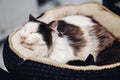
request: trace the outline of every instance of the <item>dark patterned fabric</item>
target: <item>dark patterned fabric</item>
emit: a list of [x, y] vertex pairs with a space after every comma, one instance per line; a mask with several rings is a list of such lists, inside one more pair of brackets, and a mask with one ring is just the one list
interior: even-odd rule
[[6, 71], [0, 68], [0, 80], [13, 80], [9, 73]]
[[112, 11], [120, 16], [120, 0], [103, 0], [103, 5]]
[[14, 53], [10, 48], [9, 46], [8, 39], [7, 39], [5, 43], [3, 53], [4, 61], [5, 65], [9, 72], [12, 76], [13, 78], [14, 76], [15, 80], [120, 80], [120, 66], [108, 69], [100, 70], [76, 70], [61, 68], [42, 63], [29, 60], [25, 60], [25, 61]]

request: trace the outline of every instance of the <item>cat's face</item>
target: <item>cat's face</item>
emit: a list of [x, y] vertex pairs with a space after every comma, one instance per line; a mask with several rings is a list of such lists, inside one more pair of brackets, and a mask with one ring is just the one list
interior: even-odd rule
[[20, 35], [20, 37], [23, 43], [28, 44], [34, 44], [38, 42], [38, 41], [42, 43], [40, 44], [45, 44], [45, 41], [44, 43], [43, 38], [41, 34], [39, 33], [38, 32], [38, 28], [40, 24], [41, 23], [35, 22], [31, 22], [33, 21], [26, 23], [21, 30]]
[[29, 17], [29, 22], [25, 24], [21, 30], [20, 35], [21, 41], [23, 44], [30, 45], [38, 44], [41, 45], [47, 45], [49, 48], [52, 44], [52, 35], [53, 29], [50, 28], [49, 25], [43, 22], [41, 22], [37, 20], [36, 21], [36, 17], [35, 19], [31, 14]]

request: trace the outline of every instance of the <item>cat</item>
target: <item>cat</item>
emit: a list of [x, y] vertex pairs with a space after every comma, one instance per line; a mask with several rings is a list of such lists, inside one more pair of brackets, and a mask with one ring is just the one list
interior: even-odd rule
[[108, 47], [112, 46], [112, 44], [116, 38], [101, 25], [90, 17], [82, 15], [74, 15], [65, 17], [55, 21], [50, 22], [49, 24], [39, 21], [31, 15], [29, 17], [29, 22], [26, 23], [21, 30], [20, 34], [21, 40], [22, 45], [27, 48], [33, 51], [35, 51], [36, 54], [37, 52], [36, 56], [41, 57], [45, 57], [57, 62], [64, 63], [66, 63], [71, 60], [80, 60], [85, 61], [89, 54], [93, 55], [94, 59], [95, 62], [96, 60], [96, 58], [100, 51], [101, 51]]

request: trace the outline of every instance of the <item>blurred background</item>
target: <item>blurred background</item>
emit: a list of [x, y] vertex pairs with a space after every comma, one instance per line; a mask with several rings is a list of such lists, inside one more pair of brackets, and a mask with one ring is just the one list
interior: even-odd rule
[[106, 1], [102, 0], [0, 0], [0, 68], [1, 68], [5, 69], [3, 61], [2, 52], [4, 41], [8, 35], [23, 24], [28, 21], [28, 17], [30, 13], [31, 14], [36, 17], [38, 16], [47, 10], [54, 8], [58, 6], [69, 4], [81, 4], [87, 2], [95, 1], [106, 6], [116, 13], [120, 14], [120, 1], [118, 0], [104, 0]]

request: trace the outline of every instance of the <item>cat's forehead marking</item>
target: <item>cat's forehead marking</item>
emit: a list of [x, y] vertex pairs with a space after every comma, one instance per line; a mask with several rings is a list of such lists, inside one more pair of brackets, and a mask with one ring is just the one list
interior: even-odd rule
[[24, 26], [27, 31], [37, 31], [38, 27], [39, 27], [39, 23], [37, 22], [29, 22], [24, 25]]

